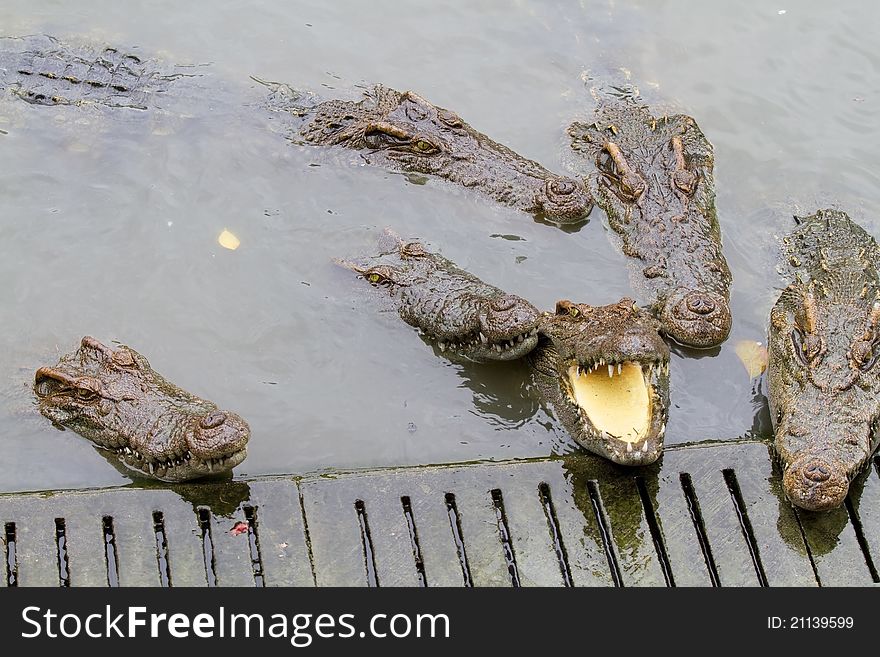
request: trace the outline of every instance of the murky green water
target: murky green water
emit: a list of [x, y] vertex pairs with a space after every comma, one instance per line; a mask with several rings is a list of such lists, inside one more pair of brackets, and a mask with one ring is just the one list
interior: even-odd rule
[[[412, 90], [458, 113], [489, 136], [559, 172], [566, 124], [592, 107], [582, 74], [634, 82], [648, 99], [693, 115], [716, 148], [718, 204], [726, 254], [733, 272], [734, 333], [720, 351], [674, 355], [668, 443], [766, 434], [768, 427], [760, 385], [750, 381], [732, 349], [738, 340], [764, 340], [766, 317], [779, 284], [773, 269], [773, 236], [789, 228], [790, 214], [832, 204], [846, 210], [875, 235], [880, 234], [879, 56], [874, 45], [880, 14], [875, 4], [643, 2], [353, 2], [152, 2], [149, 10], [107, 1], [74, 8], [69, 3], [2, 0], [0, 34], [41, 33], [115, 44], [180, 64], [204, 64], [201, 91], [168, 100], [168, 112], [111, 112], [85, 108], [44, 108], [0, 100], [0, 437], [0, 490], [101, 486], [129, 481], [79, 436], [53, 429], [31, 406], [32, 371], [75, 347], [82, 334], [125, 342], [147, 355], [157, 370], [183, 386], [245, 416], [253, 428], [249, 459], [236, 470], [238, 476], [356, 467], [536, 456], [575, 450], [575, 445], [533, 396], [523, 366], [462, 366], [437, 358], [411, 329], [364, 298], [365, 288], [329, 260], [369, 252], [384, 225], [423, 239], [468, 270], [547, 309], [560, 297], [605, 304], [630, 293], [626, 265], [607, 240], [600, 210], [578, 233], [569, 234], [461, 191], [361, 166], [356, 155], [290, 146], [263, 115], [237, 103], [260, 98], [250, 74], [326, 94], [369, 81]], [[242, 240], [237, 251], [221, 249], [216, 238], [226, 228]]]

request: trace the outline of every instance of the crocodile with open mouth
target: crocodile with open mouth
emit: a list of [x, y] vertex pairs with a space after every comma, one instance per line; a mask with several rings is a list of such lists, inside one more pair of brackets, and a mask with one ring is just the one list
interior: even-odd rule
[[700, 348], [716, 347], [727, 338], [732, 324], [729, 306], [730, 271], [721, 250], [721, 240], [715, 205], [713, 148], [692, 118], [685, 115], [654, 117], [646, 106], [632, 100], [617, 99], [600, 102], [591, 123], [574, 122], [569, 128], [572, 152], [571, 167], [584, 177], [597, 204], [605, 211], [611, 229], [618, 235], [623, 253], [631, 259], [632, 283], [660, 319], [664, 333], [683, 345]]
[[143, 476], [170, 482], [182, 481], [228, 472], [245, 459], [250, 431], [248, 424], [236, 414], [225, 410], [174, 385], [153, 370], [146, 358], [127, 346], [110, 347], [86, 335], [76, 351], [63, 356], [55, 366], [41, 368], [36, 371], [34, 385], [39, 411], [57, 426], [69, 428], [92, 442], [96, 447], [115, 454], [121, 464]]
[[626, 298], [614, 304], [596, 307], [564, 300], [557, 303], [555, 312], [539, 312], [529, 302], [489, 285], [415, 241], [407, 242], [388, 230], [380, 240], [380, 255], [358, 263], [338, 261], [374, 286], [386, 290], [395, 302], [399, 315], [448, 356], [460, 356], [478, 361], [528, 359], [541, 398], [553, 405], [560, 421], [575, 441], [584, 448], [622, 465], [644, 465], [654, 462], [662, 452], [669, 402], [669, 349], [659, 334], [659, 321]]
[[788, 497], [797, 506], [811, 510], [827, 510], [843, 504], [850, 482], [870, 459], [880, 443], [880, 280], [876, 264], [880, 261], [880, 249], [873, 238], [841, 211], [822, 210], [800, 220], [800, 225], [783, 240], [784, 264], [792, 278], [771, 311], [769, 329], [768, 394], [775, 434], [775, 450], [783, 465], [783, 486]]

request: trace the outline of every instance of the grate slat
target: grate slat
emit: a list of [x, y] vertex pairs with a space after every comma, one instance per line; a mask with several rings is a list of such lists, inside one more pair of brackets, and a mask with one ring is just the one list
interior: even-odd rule
[[[111, 512], [105, 515], [112, 515], [118, 564], [119, 585], [125, 587], [161, 586], [161, 582], [157, 562], [157, 551], [154, 536], [154, 526], [151, 507], [133, 495], [117, 495]], [[136, 503], [127, 505], [126, 501]]]
[[382, 486], [366, 485], [359, 492], [359, 498], [364, 501], [369, 520], [369, 525], [379, 586], [419, 586], [418, 575], [406, 520], [400, 498], [408, 490], [405, 485], [397, 487], [393, 490]]
[[791, 505], [784, 500], [779, 480], [775, 476], [767, 445], [745, 446], [748, 451], [749, 459], [740, 459], [737, 464], [737, 480], [756, 541], [768, 586], [817, 586], [816, 580], [797, 519]]
[[519, 586], [563, 586], [564, 582], [550, 527], [542, 503], [539, 491], [549, 469], [558, 469], [557, 465], [530, 464], [526, 466], [514, 465], [494, 468], [486, 472], [486, 486], [503, 492], [503, 504], [514, 552]]
[[654, 505], [659, 527], [666, 546], [671, 569], [677, 586], [690, 586], [711, 587], [712, 583], [698, 537], [681, 483], [679, 465], [674, 458], [665, 459], [665, 468], [659, 479]]
[[65, 521], [65, 534], [69, 573], [71, 586], [108, 587], [108, 571], [106, 557], [104, 536], [103, 509], [96, 510], [89, 494], [70, 494], [56, 512], [56, 517], [63, 517]]
[[309, 558], [297, 485], [291, 481], [277, 480], [264, 482], [254, 482], [250, 484], [250, 502], [259, 509], [258, 516], [258, 526], [264, 577], [266, 586], [315, 586]]
[[203, 587], [207, 586], [207, 576], [205, 571], [201, 533], [197, 517], [191, 504], [170, 493], [161, 499], [155, 510], [162, 511], [168, 552], [168, 569], [170, 573], [170, 586], [175, 587], [194, 586]]
[[253, 567], [250, 552], [248, 531], [240, 531], [235, 527], [239, 522], [247, 526], [247, 519], [243, 510], [239, 506], [234, 513], [226, 515], [210, 514], [211, 532], [211, 540], [213, 545], [214, 567], [216, 586], [254, 587], [255, 583]]
[[5, 517], [15, 519], [16, 531], [16, 554], [18, 565], [18, 586], [31, 587], [59, 587], [56, 545], [56, 529], [53, 515], [44, 514], [43, 505], [32, 498], [10, 498], [3, 499], [2, 507]]
[[735, 468], [735, 465], [721, 459], [700, 459], [698, 454], [688, 454], [691, 458], [683, 459], [680, 468], [689, 474], [702, 517], [706, 534], [717, 571], [721, 586], [760, 586], [750, 554], [749, 546], [744, 537], [736, 510], [722, 472], [723, 468]]
[[354, 505], [361, 489], [360, 475], [354, 475], [346, 478], [308, 481], [302, 484], [302, 497], [309, 528], [316, 582], [318, 586], [364, 586], [368, 584], [360, 526]]
[[442, 493], [432, 489], [426, 491], [424, 485], [412, 486], [409, 495], [413, 518], [418, 532], [418, 540], [428, 586], [463, 587], [463, 578], [455, 546], [450, 534], [450, 528], [446, 504]]
[[827, 512], [817, 513], [800, 510], [796, 512], [810, 547], [810, 551], [822, 586], [864, 586], [873, 584], [873, 580], [846, 507], [840, 507]]

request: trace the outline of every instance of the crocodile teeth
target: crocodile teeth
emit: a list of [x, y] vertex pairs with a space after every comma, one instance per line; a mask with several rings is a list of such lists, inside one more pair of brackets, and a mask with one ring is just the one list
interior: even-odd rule
[[632, 443], [628, 442], [626, 444], [626, 449], [627, 453], [631, 453], [633, 450], [633, 448]]
[[149, 462], [148, 465], [149, 472], [152, 476], [154, 473], [154, 466], [153, 462]]
[[479, 337], [482, 343], [484, 344], [488, 344], [488, 339], [486, 335], [482, 332], [479, 332]]
[[643, 446], [641, 451], [646, 454], [648, 451], [648, 441], [646, 440]]
[[614, 366], [609, 364], [607, 367], [608, 369], [608, 374], [609, 378], [613, 377], [614, 373]]
[[444, 352], [445, 352], [446, 348], [446, 343], [442, 342], [440, 342], [439, 345], [440, 350]]
[[620, 375], [622, 371], [622, 364], [620, 363], [618, 363], [617, 368], [617, 374]]
[[207, 460], [206, 463], [207, 468], [209, 472], [213, 472], [213, 460]]

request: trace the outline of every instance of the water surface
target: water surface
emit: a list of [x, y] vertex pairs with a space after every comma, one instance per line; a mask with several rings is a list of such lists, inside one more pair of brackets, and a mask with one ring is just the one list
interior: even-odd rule
[[[715, 146], [719, 217], [733, 277], [733, 335], [718, 351], [674, 353], [668, 443], [767, 435], [769, 429], [760, 382], [750, 381], [732, 349], [737, 340], [764, 340], [766, 319], [780, 283], [773, 269], [773, 237], [789, 228], [791, 214], [835, 204], [876, 235], [880, 234], [880, 142], [878, 130], [880, 56], [874, 47], [880, 16], [875, 4], [792, 3], [608, 2], [371, 2], [156, 2], [139, 9], [105, 0], [78, 7], [68, 3], [3, 0], [0, 22], [4, 35], [47, 33], [68, 41], [108, 43], [180, 64], [200, 65], [199, 84], [151, 112], [36, 107], [0, 99], [0, 434], [4, 443], [0, 491], [101, 486], [129, 481], [79, 436], [54, 429], [33, 410], [29, 386], [34, 369], [73, 349], [83, 334], [126, 343], [148, 356], [156, 369], [178, 384], [243, 415], [253, 427], [249, 458], [235, 472], [240, 476], [346, 468], [542, 456], [578, 448], [536, 400], [523, 365], [459, 365], [440, 358], [392, 313], [378, 309], [364, 286], [330, 259], [370, 253], [383, 226], [422, 240], [485, 280], [549, 309], [559, 297], [600, 304], [631, 294], [625, 261], [610, 245], [600, 210], [581, 231], [567, 233], [463, 191], [363, 166], [355, 154], [291, 146], [255, 105], [262, 91], [248, 76], [277, 80], [329, 96], [371, 81], [411, 90], [457, 113], [489, 136], [561, 173], [565, 125], [590, 113], [589, 79], [630, 81], [652, 102], [693, 115]], [[236, 252], [222, 249], [216, 238], [226, 228], [242, 241]]]

